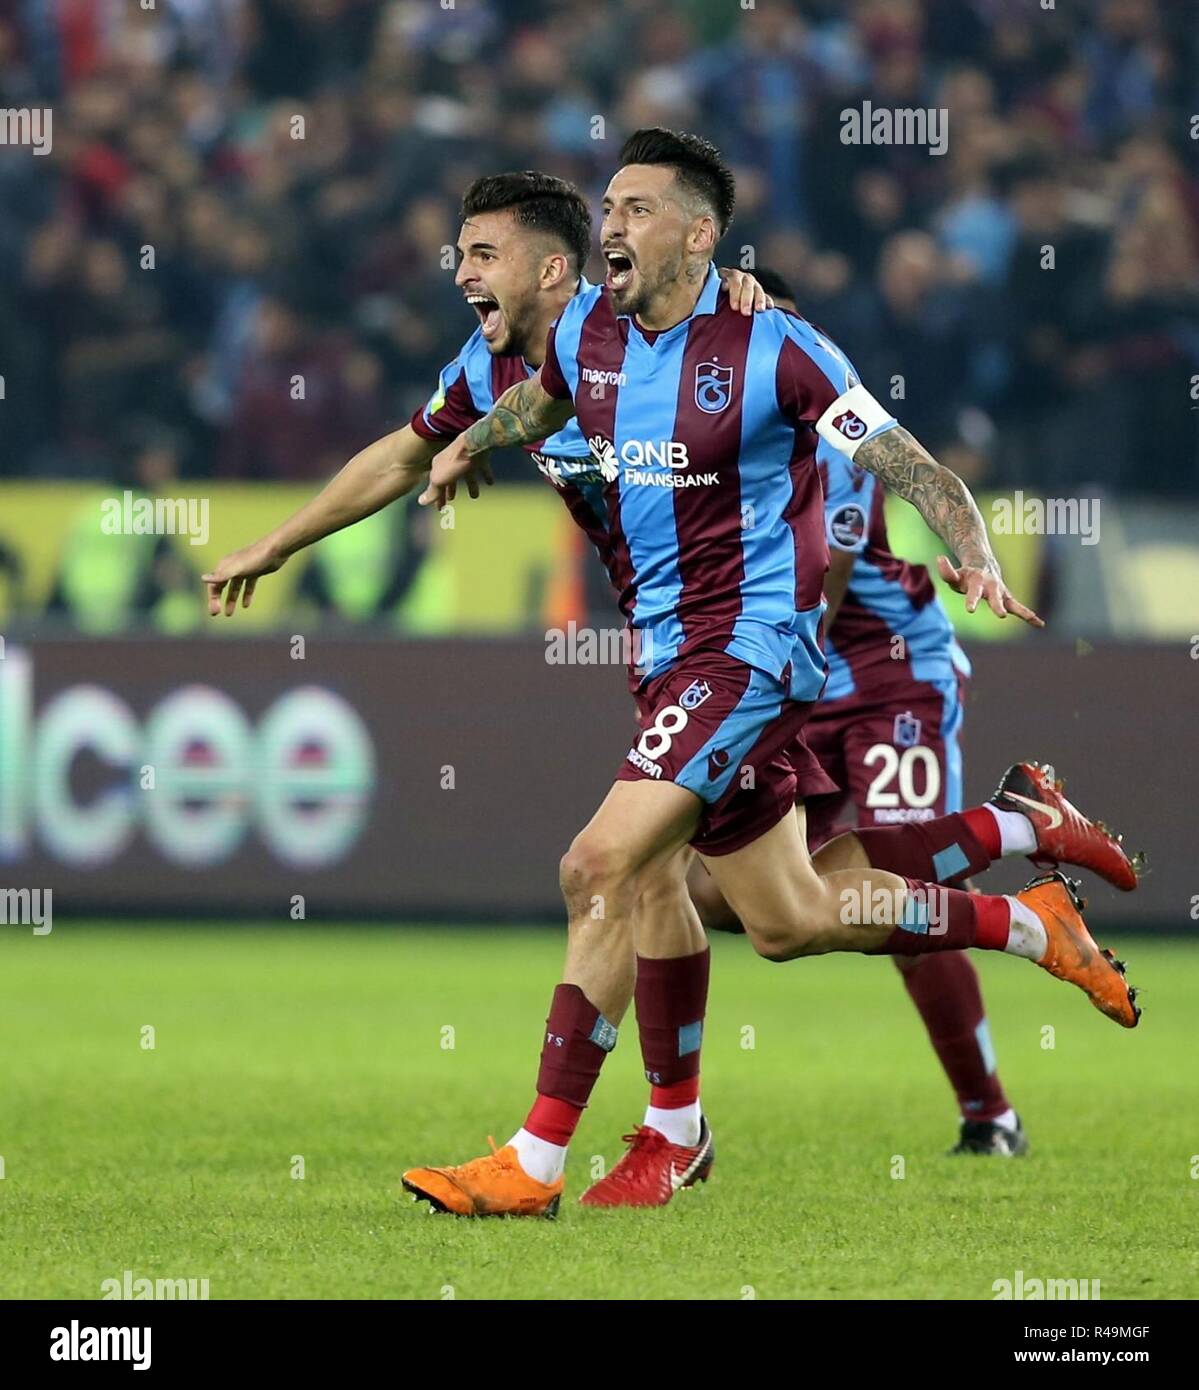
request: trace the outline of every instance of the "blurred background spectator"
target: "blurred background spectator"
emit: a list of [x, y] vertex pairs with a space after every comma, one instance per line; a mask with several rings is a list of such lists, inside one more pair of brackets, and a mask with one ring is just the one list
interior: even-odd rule
[[[710, 136], [736, 164], [740, 205], [719, 257], [725, 265], [772, 265], [794, 284], [801, 310], [842, 342], [872, 386], [929, 445], [963, 460], [975, 484], [1196, 496], [1199, 462], [1190, 379], [1199, 372], [1198, 26], [1195, 5], [1177, 0], [1102, 0], [1044, 10], [1038, 0], [760, 0], [748, 10], [732, 0], [453, 0], [156, 0], [0, 0], [0, 106], [53, 108], [52, 154], [0, 146], [0, 361], [5, 382], [0, 472], [6, 478], [121, 480], [145, 470], [144, 451], [168, 438], [171, 467], [181, 479], [317, 480], [414, 409], [473, 325], [452, 282], [459, 193], [478, 172], [536, 166], [578, 181], [597, 204], [623, 136], [639, 123], [678, 124]], [[871, 105], [947, 110], [948, 146], [842, 143], [844, 111]], [[392, 597], [406, 586], [406, 561], [380, 592]]]

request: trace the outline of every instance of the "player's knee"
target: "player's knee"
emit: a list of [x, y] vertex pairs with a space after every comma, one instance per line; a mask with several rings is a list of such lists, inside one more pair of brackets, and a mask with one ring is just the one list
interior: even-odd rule
[[[627, 859], [619, 845], [583, 831], [574, 841], [560, 862], [560, 887], [572, 916], [580, 912], [594, 912], [597, 903], [602, 910], [608, 901], [622, 899], [631, 892], [631, 876]], [[601, 909], [599, 920], [605, 915]]]
[[797, 953], [793, 943], [786, 936], [776, 933], [764, 933], [760, 932], [748, 932], [755, 951], [762, 959], [774, 963], [781, 963], [792, 960]]
[[799, 924], [769, 924], [760, 922], [755, 924], [745, 923], [745, 930], [757, 954], [765, 960], [775, 963], [783, 963], [801, 956], [818, 952], [815, 935]]

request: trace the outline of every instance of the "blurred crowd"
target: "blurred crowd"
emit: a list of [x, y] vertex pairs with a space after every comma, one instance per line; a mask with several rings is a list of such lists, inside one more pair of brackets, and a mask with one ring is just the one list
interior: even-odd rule
[[[724, 265], [769, 265], [792, 282], [802, 312], [839, 340], [875, 392], [938, 454], [980, 485], [1196, 494], [1199, 482], [1192, 376], [1199, 372], [1199, 9], [1189, 0], [837, 0], [159, 0], [0, 0], [0, 108], [50, 107], [54, 115], [52, 153], [0, 146], [0, 368], [4, 381], [0, 475], [104, 478], [157, 486], [171, 476], [318, 480], [413, 409], [474, 324], [452, 282], [458, 196], [476, 173], [537, 166], [580, 182], [597, 204], [624, 134], [645, 123], [695, 129], [718, 143], [737, 169], [740, 207], [718, 257]], [[843, 111], [873, 107], [947, 109], [947, 152], [916, 145], [843, 144]]]

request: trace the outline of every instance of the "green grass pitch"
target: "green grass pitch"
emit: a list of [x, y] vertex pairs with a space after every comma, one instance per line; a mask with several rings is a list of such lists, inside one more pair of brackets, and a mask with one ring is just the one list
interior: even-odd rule
[[560, 1219], [473, 1222], [429, 1215], [399, 1188], [400, 1170], [419, 1162], [459, 1162], [508, 1137], [530, 1103], [542, 1022], [561, 961], [562, 935], [547, 929], [134, 926], [63, 923], [42, 939], [11, 927], [0, 935], [0, 1155], [0, 1297], [99, 1298], [104, 1278], [208, 1278], [211, 1298], [992, 1298], [996, 1279], [1099, 1278], [1104, 1299], [1199, 1295], [1199, 1114], [1194, 1103], [1194, 1015], [1199, 953], [1178, 941], [1122, 940], [1147, 1010], [1140, 1030], [1128, 1034], [1101, 1017], [1080, 994], [1016, 959], [984, 957], [980, 966], [1003, 1078], [1031, 1133], [1032, 1156], [1015, 1161], [946, 1158], [957, 1125], [951, 1096], [895, 971], [888, 962], [846, 956], [774, 966], [758, 960], [743, 939], [717, 939], [704, 1052], [705, 1100], [718, 1147], [712, 1182], [654, 1212], [585, 1212], [575, 1204], [599, 1155], [610, 1165], [646, 1099], [631, 1012], [574, 1143]]

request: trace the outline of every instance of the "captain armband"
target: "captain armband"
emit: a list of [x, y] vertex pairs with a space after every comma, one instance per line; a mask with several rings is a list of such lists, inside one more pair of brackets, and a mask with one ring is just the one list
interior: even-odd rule
[[894, 416], [877, 401], [864, 386], [858, 384], [843, 393], [826, 409], [816, 424], [817, 433], [833, 448], [851, 459], [861, 444], [887, 427], [897, 423]]

